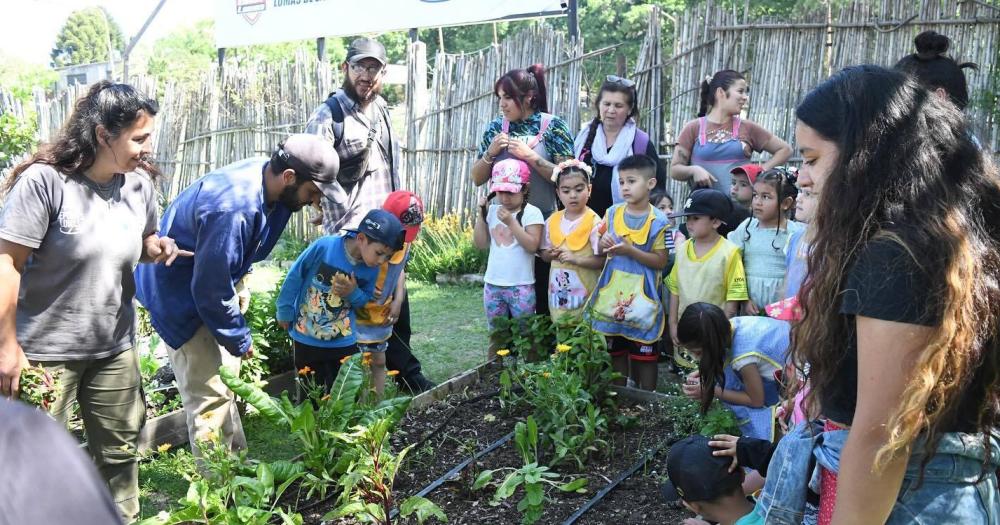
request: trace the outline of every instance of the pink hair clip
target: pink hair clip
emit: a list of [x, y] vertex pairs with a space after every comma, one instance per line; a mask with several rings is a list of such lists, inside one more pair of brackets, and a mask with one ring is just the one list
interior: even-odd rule
[[550, 180], [554, 183], [557, 182], [558, 176], [563, 170], [570, 167], [574, 167], [581, 170], [587, 175], [589, 180], [592, 176], [592, 168], [587, 164], [577, 159], [568, 159], [557, 164], [553, 170]]

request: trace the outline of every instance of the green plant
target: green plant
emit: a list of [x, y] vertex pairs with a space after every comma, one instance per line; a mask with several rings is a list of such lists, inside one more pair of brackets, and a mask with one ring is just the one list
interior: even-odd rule
[[426, 282], [434, 282], [437, 274], [456, 274], [479, 273], [485, 271], [486, 254], [474, 246], [472, 239], [472, 227], [467, 223], [463, 224], [458, 215], [450, 214], [438, 219], [429, 218], [422, 224], [421, 233], [413, 244], [409, 261], [407, 265], [407, 273], [414, 278]]
[[[252, 464], [247, 460], [245, 451], [234, 454], [215, 434], [210, 434], [206, 440], [198, 443], [202, 454], [201, 460], [202, 470], [196, 469], [194, 460], [178, 464], [185, 468], [184, 477], [190, 481], [186, 496], [180, 500], [181, 507], [171, 512], [164, 511], [155, 516], [141, 521], [139, 525], [170, 525], [186, 523], [196, 523], [230, 525], [265, 525], [277, 518], [282, 525], [302, 525], [302, 517], [276, 505], [287, 488], [304, 474], [300, 471], [288, 474], [286, 465], [279, 463], [272, 464], [264, 463]], [[280, 468], [283, 477], [279, 477], [275, 470]]]
[[262, 387], [262, 379], [280, 370], [288, 370], [292, 368], [291, 349], [288, 333], [276, 323], [276, 299], [284, 278], [283, 272], [274, 287], [270, 290], [251, 293], [249, 304], [244, 316], [250, 329], [253, 342], [254, 355], [241, 363], [241, 379]]
[[739, 424], [732, 412], [718, 400], [714, 400], [707, 413], [701, 415], [699, 403], [680, 394], [678, 387], [674, 386], [668, 392], [668, 396], [664, 402], [664, 406], [668, 417], [674, 424], [674, 434], [678, 436], [684, 436], [692, 434], [698, 434], [709, 436], [720, 434], [740, 435]]
[[[362, 522], [391, 525], [390, 515], [394, 505], [393, 484], [397, 473], [412, 445], [405, 448], [396, 455], [391, 454], [388, 448], [390, 432], [395, 423], [391, 418], [381, 418], [366, 426], [356, 426], [351, 433], [337, 432], [330, 433], [349, 446], [344, 454], [352, 459], [338, 482], [341, 489], [338, 507], [325, 515], [323, 520], [331, 520], [346, 516], [352, 516]], [[421, 525], [431, 517], [446, 523], [448, 518], [439, 507], [425, 498], [416, 496], [405, 499], [400, 506], [400, 516], [405, 518], [413, 513]]]
[[21, 369], [19, 399], [24, 402], [38, 407], [47, 411], [57, 399], [58, 385], [58, 373], [51, 374], [44, 367], [40, 366], [29, 366]]
[[273, 261], [295, 261], [298, 257], [309, 245], [309, 241], [297, 237], [292, 233], [291, 229], [286, 229], [279, 238], [274, 248], [268, 256], [268, 260]]
[[[550, 471], [549, 467], [540, 465], [538, 459], [538, 428], [533, 417], [529, 415], [526, 422], [518, 422], [515, 426], [515, 445], [523, 460], [523, 466], [512, 470], [499, 485], [490, 505], [496, 505], [513, 495], [519, 487], [523, 487], [524, 496], [518, 503], [517, 508], [522, 514], [522, 524], [527, 525], [535, 523], [541, 518], [544, 508], [546, 484], [565, 492], [573, 492], [586, 493], [587, 478], [578, 478], [566, 483], [560, 483], [552, 480], [561, 477], [558, 473]], [[485, 470], [478, 476], [472, 490], [482, 489], [492, 481], [494, 473], [509, 469]]]
[[503, 348], [507, 348], [530, 360], [536, 360], [544, 356], [549, 350], [555, 346], [556, 336], [556, 330], [549, 316], [540, 314], [517, 318], [498, 318], [493, 320], [493, 329], [490, 336], [491, 341]]
[[410, 402], [410, 397], [397, 397], [374, 403], [374, 397], [366, 395], [362, 385], [366, 382], [360, 353], [344, 360], [333, 387], [328, 392], [313, 381], [307, 368], [300, 371], [300, 385], [304, 393], [304, 401], [298, 405], [292, 404], [286, 392], [279, 398], [270, 397], [257, 386], [244, 381], [223, 367], [219, 370], [223, 382], [238, 396], [260, 412], [268, 420], [287, 427], [302, 446], [302, 461], [307, 471], [302, 482], [310, 497], [316, 493], [324, 498], [328, 489], [349, 466], [351, 458], [343, 453], [347, 445], [335, 435], [358, 425], [364, 425], [385, 418], [395, 424], [403, 415]]
[[603, 336], [593, 331], [589, 324], [580, 316], [560, 320], [556, 325], [545, 321], [548, 317], [536, 316], [527, 324], [528, 330], [516, 332], [512, 339], [515, 345], [525, 345], [520, 348], [535, 348], [553, 338], [559, 341], [550, 357], [539, 363], [519, 363], [515, 360], [500, 376], [501, 401], [506, 409], [515, 406], [530, 407], [540, 429], [542, 454], [547, 457], [549, 467], [571, 462], [580, 470], [593, 454], [608, 450], [608, 444], [604, 437], [608, 428], [608, 421], [601, 408], [614, 408], [613, 398], [609, 394], [609, 384], [618, 376], [611, 369]]
[[20, 119], [11, 113], [2, 113], [0, 117], [0, 169], [11, 167], [14, 161], [20, 156], [30, 152], [37, 140], [35, 134], [35, 124], [33, 120], [25, 119]]

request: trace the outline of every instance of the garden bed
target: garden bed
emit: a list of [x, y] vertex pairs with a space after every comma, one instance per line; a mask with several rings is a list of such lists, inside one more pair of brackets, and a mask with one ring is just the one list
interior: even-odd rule
[[[393, 435], [393, 450], [416, 444], [396, 478], [395, 497], [397, 502], [420, 492], [461, 463], [506, 437], [505, 442], [446, 479], [435, 489], [424, 495], [447, 514], [449, 524], [510, 524], [522, 522], [517, 508], [520, 492], [494, 506], [490, 501], [503, 476], [501, 469], [520, 467], [522, 461], [510, 436], [517, 422], [527, 418], [528, 410], [505, 411], [498, 395], [500, 365], [490, 364], [457, 378], [437, 392], [454, 390], [440, 401], [433, 402], [434, 393], [417, 398]], [[672, 523], [690, 515], [684, 511], [671, 510], [659, 496], [657, 471], [663, 472], [661, 466], [673, 434], [668, 415], [655, 397], [635, 395], [628, 389], [619, 389], [619, 413], [633, 424], [627, 425], [612, 423], [608, 437], [608, 452], [593, 455], [582, 469], [565, 465], [555, 470], [560, 476], [557, 481], [587, 478], [586, 493], [547, 490], [542, 518], [536, 523], [563, 523], [604, 488], [647, 456], [651, 460], [592, 505], [575, 523]], [[306, 523], [322, 523], [322, 516], [335, 506], [331, 501], [308, 508], [309, 502], [298, 505]], [[497, 471], [494, 482], [477, 491], [470, 490], [477, 476], [485, 470]], [[326, 523], [351, 524], [351, 518]], [[461, 388], [455, 384], [467, 383], [477, 378], [481, 380]], [[407, 520], [397, 520], [393, 523], [412, 523]]]

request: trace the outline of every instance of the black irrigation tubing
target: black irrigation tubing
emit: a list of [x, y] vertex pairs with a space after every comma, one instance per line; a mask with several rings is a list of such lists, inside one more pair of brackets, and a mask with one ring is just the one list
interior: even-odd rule
[[[413, 448], [418, 449], [422, 446], [432, 437], [444, 429], [451, 420], [458, 412], [457, 407], [498, 396], [500, 393], [500, 389], [493, 391], [484, 393], [471, 398], [460, 401], [454, 404], [455, 410], [453, 410], [433, 429], [414, 443]], [[523, 392], [523, 387], [518, 386], [513, 389], [513, 392], [518, 393]]]
[[[507, 442], [514, 436], [514, 432], [512, 431], [501, 438], [484, 449], [478, 452], [471, 457], [458, 464], [446, 473], [419, 491], [415, 496], [419, 497], [423, 497], [430, 493], [443, 484], [450, 478], [462, 470], [471, 463], [490, 453]], [[398, 509], [394, 508], [390, 513], [389, 518], [394, 519], [398, 514]]]
[[622, 482], [631, 476], [650, 461], [664, 446], [668, 446], [678, 441], [676, 438], [668, 441], [664, 441], [654, 448], [649, 450], [642, 458], [629, 468], [621, 473], [612, 481], [563, 522], [562, 525], [572, 525], [587, 512], [596, 505]]

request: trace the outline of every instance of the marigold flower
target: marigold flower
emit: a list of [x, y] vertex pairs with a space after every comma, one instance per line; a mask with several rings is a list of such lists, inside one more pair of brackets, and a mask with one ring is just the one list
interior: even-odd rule
[[368, 358], [370, 359], [372, 355], [372, 352], [364, 352], [363, 355], [364, 358]]
[[388, 370], [386, 373], [386, 375], [392, 377], [392, 376], [396, 376], [401, 372], [398, 370]]
[[561, 353], [565, 353], [570, 351], [571, 350], [571, 346], [564, 344], [559, 344], [556, 346], [556, 350]]
[[313, 373], [313, 370], [308, 366], [304, 366], [303, 368], [298, 371], [298, 375], [301, 376], [305, 376], [308, 374]]
[[353, 356], [351, 355], [346, 355], [348, 356], [344, 356], [340, 361], [340, 362], [342, 365], [347, 363], [347, 361]]
[[157, 447], [157, 451], [162, 454], [166, 452], [173, 446], [169, 443], [163, 443]]
[[496, 352], [497, 356], [504, 357], [508, 355], [509, 355], [510, 351], [509, 349], [501, 349]]

